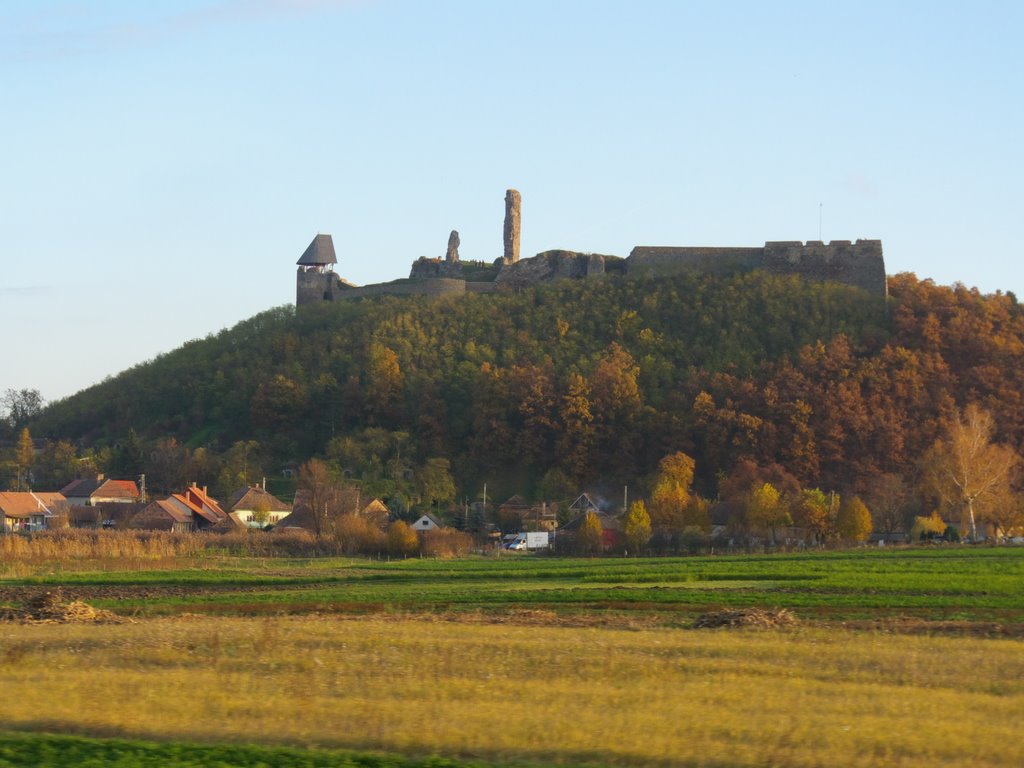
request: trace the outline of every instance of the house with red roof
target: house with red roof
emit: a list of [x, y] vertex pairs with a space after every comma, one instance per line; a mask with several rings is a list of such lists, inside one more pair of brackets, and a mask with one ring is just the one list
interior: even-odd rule
[[160, 530], [182, 532], [212, 529], [216, 527], [220, 530], [234, 527], [235, 521], [230, 520], [228, 515], [208, 493], [205, 487], [201, 489], [193, 483], [182, 493], [172, 495], [166, 499], [154, 501], [145, 507], [128, 522], [128, 527], [133, 529]]
[[72, 506], [97, 506], [104, 503], [133, 503], [139, 499], [140, 493], [135, 481], [107, 479], [102, 473], [93, 478], [77, 479], [68, 484], [60, 491]]

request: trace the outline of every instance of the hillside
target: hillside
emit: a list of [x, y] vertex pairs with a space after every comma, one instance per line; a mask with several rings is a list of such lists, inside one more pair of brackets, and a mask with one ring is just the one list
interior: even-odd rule
[[[944, 288], [903, 274], [892, 279], [888, 307], [855, 288], [756, 273], [728, 278], [691, 274], [662, 279], [559, 282], [524, 292], [434, 299], [424, 297], [384, 298], [295, 309], [280, 307], [146, 363], [48, 407], [31, 426], [32, 434], [110, 448], [111, 469], [145, 469], [142, 447], [172, 437], [213, 465], [240, 441], [248, 441], [267, 469], [298, 463], [313, 455], [325, 456], [369, 485], [418, 473], [429, 457], [448, 457], [459, 489], [471, 494], [485, 480], [501, 492], [551, 490], [551, 486], [640, 482], [666, 453], [682, 449], [696, 459], [699, 487], [714, 494], [716, 478], [742, 458], [780, 464], [805, 483], [851, 488], [880, 471], [907, 475], [955, 407], [974, 400], [996, 413], [1002, 439], [1020, 448], [1024, 440], [1024, 416], [1019, 406], [1024, 374], [1024, 314], [1012, 295], [983, 296], [962, 287]], [[202, 460], [187, 469], [195, 480], [206, 471]]]

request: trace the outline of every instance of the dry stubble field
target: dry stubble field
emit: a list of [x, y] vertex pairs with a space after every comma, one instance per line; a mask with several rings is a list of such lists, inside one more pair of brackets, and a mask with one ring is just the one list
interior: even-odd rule
[[[433, 755], [477, 765], [932, 766], [1024, 766], [1024, 741], [1020, 734], [1024, 704], [1024, 643], [1016, 636], [949, 635], [945, 623], [922, 633], [863, 629], [807, 619], [794, 628], [696, 630], [648, 611], [605, 610], [589, 604], [572, 612], [528, 607], [434, 611], [380, 610], [361, 615], [325, 611], [304, 615], [138, 615], [129, 623], [91, 625], [0, 623], [0, 716], [9, 732], [67, 733], [172, 743], [285, 745], [310, 749], [373, 750], [407, 759]], [[0, 739], [0, 766], [23, 764], [5, 757]]]

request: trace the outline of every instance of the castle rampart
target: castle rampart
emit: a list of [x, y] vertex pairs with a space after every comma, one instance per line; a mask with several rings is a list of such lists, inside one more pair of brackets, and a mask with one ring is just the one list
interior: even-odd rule
[[637, 246], [626, 260], [626, 273], [631, 276], [666, 276], [690, 270], [721, 274], [744, 272], [760, 269], [776, 274], [797, 274], [808, 279], [836, 282], [855, 286], [882, 297], [887, 296], [887, 286], [881, 240], [859, 240], [855, 242], [835, 240], [827, 244], [820, 241], [768, 241], [762, 248], [660, 247]]
[[330, 235], [318, 234], [298, 261], [296, 305], [383, 295], [456, 295], [520, 289], [557, 279], [594, 279], [609, 274], [631, 277], [662, 277], [693, 271], [715, 274], [733, 274], [761, 270], [776, 274], [796, 274], [808, 279], [853, 285], [883, 299], [888, 294], [881, 240], [859, 239], [855, 242], [836, 240], [826, 243], [819, 241], [768, 241], [761, 247], [674, 247], [636, 246], [627, 258], [562, 250], [548, 250], [528, 259], [519, 259], [521, 197], [516, 190], [508, 189], [505, 197], [504, 254], [493, 262], [462, 262], [459, 256], [460, 234], [452, 229], [444, 259], [422, 257], [413, 263], [409, 279], [360, 287], [348, 283], [333, 272], [336, 256]]

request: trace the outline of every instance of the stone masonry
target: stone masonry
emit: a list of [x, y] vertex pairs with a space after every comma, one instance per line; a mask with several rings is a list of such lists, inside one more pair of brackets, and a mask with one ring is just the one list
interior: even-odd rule
[[519, 261], [520, 252], [521, 202], [521, 194], [516, 189], [507, 189], [505, 199], [504, 244], [503, 263], [508, 264], [513, 264]]
[[725, 275], [761, 270], [774, 274], [795, 274], [807, 279], [851, 285], [881, 299], [887, 298], [887, 283], [881, 241], [861, 239], [856, 241], [768, 241], [761, 247], [718, 247], [636, 246], [627, 258], [562, 250], [550, 250], [520, 261], [521, 200], [519, 191], [508, 189], [505, 196], [504, 253], [493, 265], [500, 268], [494, 282], [473, 282], [465, 280], [459, 254], [460, 239], [457, 230], [451, 230], [444, 259], [422, 257], [412, 264], [409, 282], [384, 283], [358, 288], [332, 272], [336, 259], [330, 235], [317, 235], [298, 262], [296, 305], [301, 305], [359, 297], [393, 294], [445, 295], [522, 289], [556, 279], [571, 279], [664, 277], [691, 271]]
[[446, 254], [446, 262], [451, 263], [455, 263], [459, 261], [459, 254], [458, 249], [460, 245], [460, 239], [458, 231], [452, 230], [450, 234]]

